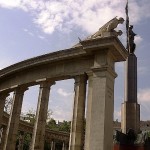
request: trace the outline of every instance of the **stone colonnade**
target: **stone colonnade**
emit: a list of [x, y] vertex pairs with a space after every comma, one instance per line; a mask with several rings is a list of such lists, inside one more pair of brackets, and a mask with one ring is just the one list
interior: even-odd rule
[[[19, 135], [18, 140], [18, 142], [16, 146], [18, 150], [23, 150], [24, 140], [25, 136], [25, 132], [21, 132]], [[49, 150], [55, 150], [55, 149], [57, 146], [57, 141], [53, 139], [49, 140], [46, 139], [47, 143], [50, 147], [49, 146]], [[61, 143], [59, 140], [59, 144], [61, 144], [62, 149], [60, 150], [68, 150], [68, 143], [67, 142], [62, 140]], [[32, 135], [29, 133], [31, 137], [32, 139]]]
[[[83, 140], [82, 142], [83, 137], [84, 121], [85, 107], [86, 87], [87, 76], [84, 74], [75, 77], [75, 96], [73, 113], [73, 117], [71, 135], [70, 148], [73, 149], [80, 149], [83, 145]], [[36, 115], [36, 120], [34, 126], [30, 148], [30, 150], [43, 150], [44, 148], [45, 136], [45, 129], [46, 125], [47, 113], [49, 99], [50, 87], [56, 82], [40, 81], [40, 85], [38, 101]], [[24, 93], [28, 88], [27, 87], [17, 86], [14, 90], [13, 98], [13, 102], [11, 111], [4, 141], [3, 150], [15, 150], [18, 132], [19, 123], [22, 105]], [[0, 96], [0, 109], [0, 119], [2, 123], [3, 112], [5, 103], [5, 100], [9, 94], [3, 93], [1, 91]], [[22, 150], [22, 143], [24, 135], [19, 134], [19, 143], [20, 141], [19, 149]], [[55, 141], [51, 141], [51, 150], [55, 150]], [[63, 142], [62, 149], [63, 150], [67, 150], [67, 147], [65, 142]], [[77, 138], [78, 141], [73, 141]]]
[[[70, 136], [69, 150], [83, 150], [83, 146], [85, 150], [112, 150], [113, 144], [113, 126], [114, 92], [114, 80], [116, 76], [114, 62], [124, 61], [127, 57], [127, 52], [117, 37], [111, 35], [106, 37], [100, 38], [88, 39], [81, 42], [73, 48], [41, 56], [36, 58], [30, 59], [12, 66], [0, 71], [0, 78], [2, 82], [0, 85], [0, 124], [1, 122], [5, 100], [8, 94], [10, 93], [5, 91], [14, 90], [13, 105], [10, 116], [5, 139], [3, 150], [15, 150], [15, 143], [17, 138], [17, 134], [23, 98], [24, 93], [27, 89], [29, 85], [40, 84], [39, 96], [36, 114], [36, 121], [34, 125], [30, 150], [44, 150], [46, 115], [48, 105], [50, 89], [55, 81], [74, 78], [75, 79], [73, 116], [72, 120]], [[85, 106], [86, 94], [87, 96], [87, 103], [86, 116], [85, 115]], [[55, 149], [55, 142], [53, 141], [51, 149]], [[86, 117], [86, 131], [84, 131], [84, 123]], [[87, 81], [88, 79], [88, 92], [86, 92], [86, 87]], [[65, 146], [62, 147], [65, 150]], [[33, 72], [30, 70], [33, 69]]]
[[[20, 134], [19, 137], [16, 136], [18, 136], [19, 123], [24, 93], [29, 88], [22, 86], [17, 86], [14, 90], [12, 107], [11, 110], [9, 119], [8, 123], [7, 128], [4, 128], [2, 125], [2, 120], [5, 103], [6, 98], [10, 95], [2, 92], [0, 94], [0, 127], [3, 130], [0, 145], [2, 149], [3, 150], [15, 150], [16, 148], [17, 137], [18, 139], [19, 139], [18, 149], [21, 150], [23, 150], [24, 133]], [[31, 143], [30, 148], [30, 150], [44, 150], [45, 134], [46, 123], [48, 106], [50, 89], [51, 87], [55, 82], [51, 82], [45, 81], [41, 82], [40, 80], [40, 85], [38, 101], [36, 115], [36, 121], [35, 121], [33, 130]], [[52, 140], [51, 143], [51, 150], [55, 150], [55, 144], [56, 144], [54, 140]], [[67, 147], [65, 142], [63, 142], [62, 145], [62, 150], [67, 150]]]
[[[99, 143], [101, 140], [102, 149], [110, 149], [112, 148], [107, 146], [111, 145], [104, 142], [106, 141], [112, 144], [112, 138], [110, 134], [112, 135], [113, 109], [113, 95], [114, 77], [114, 72], [112, 72], [107, 68], [98, 69], [93, 67], [93, 71], [88, 74], [83, 74], [75, 76], [75, 84], [74, 91], [75, 89], [74, 103], [72, 124], [71, 128], [70, 139], [69, 150], [79, 150], [83, 149], [83, 142], [85, 139], [85, 150], [91, 150], [94, 146], [94, 150], [98, 149]], [[34, 126], [30, 148], [30, 150], [43, 150], [44, 148], [45, 134], [45, 130], [47, 113], [49, 98], [50, 89], [54, 82], [44, 81], [40, 81], [40, 87], [37, 107], [36, 116], [36, 120]], [[15, 150], [18, 130], [20, 116], [22, 105], [24, 92], [27, 90], [27, 87], [21, 86], [17, 86], [14, 90], [13, 103], [8, 125], [7, 128], [3, 150]], [[86, 131], [86, 135], [84, 140], [85, 105], [86, 95], [86, 86], [88, 77], [89, 79], [88, 90], [88, 98]], [[4, 93], [0, 93], [1, 97], [0, 113], [3, 114], [4, 102], [8, 94]], [[51, 150], [55, 150], [55, 143], [56, 142], [52, 141], [51, 146]], [[62, 149], [65, 150], [65, 146], [64, 143]], [[97, 140], [92, 140], [93, 136]], [[95, 63], [99, 66], [100, 64]], [[2, 115], [0, 119], [2, 120]], [[92, 127], [94, 123], [94, 128]]]

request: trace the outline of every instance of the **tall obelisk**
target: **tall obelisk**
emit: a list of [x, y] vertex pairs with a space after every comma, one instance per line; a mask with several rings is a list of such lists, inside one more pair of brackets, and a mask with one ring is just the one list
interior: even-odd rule
[[135, 133], [138, 133], [140, 130], [140, 106], [137, 101], [137, 58], [135, 54], [134, 53], [136, 45], [135, 45], [134, 41], [134, 37], [136, 34], [132, 31], [133, 27], [132, 25], [129, 26], [128, 6], [128, 0], [127, 0], [126, 11], [126, 20], [127, 38], [127, 49], [129, 53], [129, 55], [126, 61], [125, 66], [125, 73], [126, 71], [125, 78], [125, 90], [124, 103], [122, 103], [121, 114], [121, 126], [122, 132], [126, 134], [127, 133], [129, 129], [133, 129]]

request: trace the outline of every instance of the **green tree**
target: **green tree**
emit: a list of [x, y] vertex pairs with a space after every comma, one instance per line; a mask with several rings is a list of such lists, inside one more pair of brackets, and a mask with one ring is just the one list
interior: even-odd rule
[[34, 109], [32, 108], [30, 109], [29, 109], [27, 113], [26, 112], [24, 119], [26, 120], [24, 121], [28, 121], [33, 124], [34, 124], [35, 120], [35, 114], [36, 114]]
[[70, 132], [71, 125], [71, 121], [64, 121], [66, 120], [62, 121], [64, 122], [58, 123], [59, 129], [59, 131]]
[[31, 134], [27, 133], [26, 133], [24, 137], [24, 141], [23, 150], [29, 150], [29, 148], [31, 140]]
[[[36, 115], [36, 111], [32, 108], [30, 109], [29, 109], [27, 113], [25, 113], [24, 117], [25, 115], [24, 120], [25, 121], [27, 121], [33, 124], [34, 124]], [[47, 122], [51, 119], [52, 111], [53, 110], [48, 109], [47, 112]]]
[[47, 122], [47, 126], [52, 130], [58, 131], [59, 129], [57, 125], [55, 120], [52, 118]]

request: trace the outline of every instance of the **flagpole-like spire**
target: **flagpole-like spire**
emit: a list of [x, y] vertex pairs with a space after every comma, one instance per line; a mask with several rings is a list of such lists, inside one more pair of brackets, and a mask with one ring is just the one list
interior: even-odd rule
[[129, 53], [129, 21], [128, 8], [128, 0], [127, 0], [125, 9], [126, 15], [126, 32], [127, 40], [127, 44], [126, 48], [128, 51]]
[[126, 39], [127, 43], [126, 48], [129, 53], [132, 54], [134, 53], [136, 46], [136, 44], [134, 42], [134, 38], [136, 35], [133, 31], [133, 25], [130, 25], [129, 17], [128, 10], [128, 0], [127, 0], [125, 9], [126, 17], [126, 29], [127, 41]]

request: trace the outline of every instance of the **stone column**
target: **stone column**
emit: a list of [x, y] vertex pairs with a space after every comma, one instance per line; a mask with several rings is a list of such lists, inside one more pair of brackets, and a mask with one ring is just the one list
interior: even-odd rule
[[7, 130], [6, 126], [2, 126], [3, 130], [2, 137], [1, 137], [0, 150], [3, 149], [5, 137], [6, 135], [6, 128]]
[[44, 150], [45, 136], [45, 131], [47, 115], [48, 106], [49, 98], [50, 88], [52, 84], [53, 86], [54, 82], [52, 83], [45, 81], [40, 84], [40, 88], [38, 102], [36, 114], [36, 120], [34, 126], [31, 145], [30, 148], [30, 150]]
[[51, 143], [51, 150], [55, 150], [55, 142], [54, 139]]
[[109, 53], [97, 53], [95, 56], [94, 68], [93, 66], [91, 73], [88, 74], [88, 100], [87, 105], [86, 122], [85, 143], [85, 150], [112, 150], [113, 146], [113, 123], [114, 103], [114, 79], [116, 75], [114, 71], [114, 66], [113, 59]]
[[21, 109], [22, 108], [23, 96], [26, 89], [27, 91], [27, 88], [17, 87], [14, 92], [13, 101], [13, 102], [10, 115], [9, 120], [7, 127], [5, 142], [3, 150], [15, 150], [15, 149], [17, 138], [19, 124]]
[[5, 93], [0, 93], [0, 129], [2, 125], [2, 123], [3, 115], [5, 103], [6, 97], [10, 95]]
[[6, 127], [4, 130], [4, 126], [2, 124], [3, 120], [3, 116], [4, 112], [3, 114], [4, 111], [5, 101], [8, 95], [9, 97], [9, 94], [4, 93], [0, 93], [0, 132], [3, 132], [1, 133], [0, 134], [0, 149], [2, 149], [4, 145], [4, 140], [6, 132]]
[[53, 150], [53, 146], [54, 142], [52, 140], [51, 142], [51, 150]]
[[65, 150], [65, 143], [63, 141], [62, 146], [62, 150]]
[[83, 146], [83, 142], [84, 128], [85, 112], [85, 108], [86, 92], [86, 87], [87, 77], [85, 74], [83, 75], [76, 76], [75, 81], [75, 94], [74, 101], [73, 116], [71, 128], [70, 137], [69, 150], [81, 150]]
[[62, 150], [67, 150], [66, 143], [67, 142], [63, 141]]

